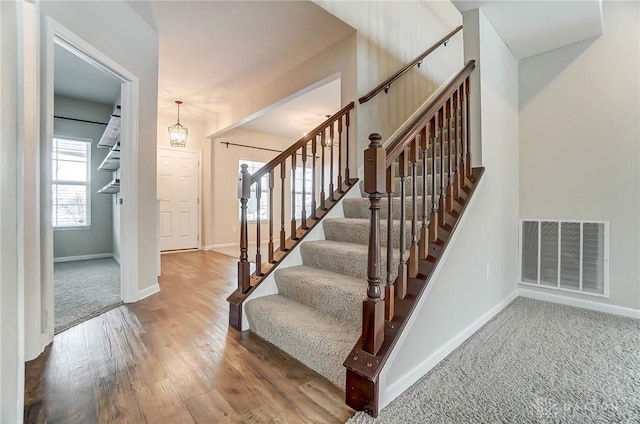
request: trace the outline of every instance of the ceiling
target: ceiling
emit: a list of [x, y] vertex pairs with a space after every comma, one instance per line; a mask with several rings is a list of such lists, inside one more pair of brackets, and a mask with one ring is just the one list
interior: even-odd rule
[[56, 44], [54, 48], [54, 93], [58, 95], [105, 104], [113, 105], [120, 93], [121, 86], [121, 82], [116, 78], [104, 71], [97, 68], [63, 47]]
[[575, 1], [553, 0], [544, 1], [498, 0], [486, 1], [482, 0], [452, 0], [453, 4], [462, 12], [480, 8], [514, 55], [519, 60], [590, 38], [601, 35], [603, 30], [602, 23], [602, 13], [600, 0], [585, 0]]
[[310, 1], [129, 1], [130, 6], [159, 33], [159, 113], [173, 112], [175, 108], [173, 101], [178, 99], [184, 102], [182, 109], [185, 116], [195, 119], [207, 120], [216, 112], [225, 110], [233, 101], [246, 97], [292, 68], [353, 32], [352, 28]]
[[302, 137], [304, 133], [313, 129], [326, 120], [326, 115], [332, 115], [340, 110], [340, 80], [338, 79], [297, 97], [240, 126], [242, 129], [284, 137], [295, 141]]

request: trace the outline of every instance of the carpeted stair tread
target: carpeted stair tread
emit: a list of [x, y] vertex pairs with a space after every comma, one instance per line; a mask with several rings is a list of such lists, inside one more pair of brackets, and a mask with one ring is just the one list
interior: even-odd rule
[[[365, 279], [367, 278], [368, 245], [365, 245], [326, 240], [313, 241], [305, 242], [300, 245], [300, 251], [304, 265], [327, 270], [337, 273]], [[391, 278], [395, 278], [399, 261], [399, 250], [394, 248], [394, 262], [392, 266], [393, 273]], [[381, 266], [384, 271], [386, 268], [386, 248], [381, 248]]]
[[344, 388], [345, 380], [345, 370], [343, 362], [360, 336], [361, 328], [359, 322], [349, 326], [330, 315], [280, 295], [272, 295], [248, 301], [245, 306], [247, 316], [252, 331], [259, 336], [278, 347], [329, 380], [338, 387]]
[[305, 305], [319, 310], [328, 314], [348, 325], [360, 325], [362, 317], [362, 302], [366, 297], [367, 280], [336, 273], [322, 269], [314, 268], [302, 265], [276, 270], [274, 275], [280, 296], [281, 295]]
[[[369, 219], [371, 213], [369, 209], [370, 205], [370, 200], [366, 197], [356, 197], [354, 198], [347, 198], [343, 200], [343, 209], [345, 217], [350, 218], [360, 218]], [[399, 220], [400, 216], [400, 206], [401, 202], [400, 197], [393, 197], [393, 219]], [[386, 220], [388, 216], [388, 200], [386, 196], [382, 196], [380, 214], [382, 220]], [[411, 196], [408, 194], [405, 202], [406, 212], [406, 219], [411, 220], [413, 216]], [[422, 196], [417, 196], [418, 219], [422, 220]], [[427, 210], [430, 211], [431, 203], [431, 198], [430, 194], [427, 198]]]
[[[364, 245], [368, 245], [369, 235], [369, 226], [370, 220], [367, 218], [328, 218], [323, 220], [323, 227], [326, 240], [330, 240]], [[393, 220], [393, 248], [399, 248], [400, 244], [400, 220]], [[383, 247], [387, 247], [387, 219], [382, 219], [380, 225], [380, 230], [382, 235], [381, 244]], [[407, 244], [411, 242], [411, 227], [412, 223], [409, 219], [405, 226], [405, 233]], [[417, 229], [419, 231], [422, 222], [418, 222]]]

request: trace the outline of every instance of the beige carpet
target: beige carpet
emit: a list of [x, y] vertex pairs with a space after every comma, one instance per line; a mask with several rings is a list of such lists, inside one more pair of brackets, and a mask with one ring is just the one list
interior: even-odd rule
[[580, 424], [603, 423], [640, 423], [640, 321], [592, 311], [523, 298], [518, 298], [416, 383], [385, 408], [376, 419], [358, 412], [348, 424], [435, 423], [518, 423]]

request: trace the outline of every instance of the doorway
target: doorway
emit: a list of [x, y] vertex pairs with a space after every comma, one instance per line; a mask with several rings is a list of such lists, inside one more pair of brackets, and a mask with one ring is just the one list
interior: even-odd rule
[[54, 333], [57, 333], [122, 304], [120, 257], [120, 209], [119, 202], [121, 122], [124, 111], [120, 105], [122, 80], [87, 61], [72, 48], [61, 41], [54, 45], [53, 112], [53, 138], [49, 152], [51, 159], [51, 223], [53, 231], [53, 255]]
[[158, 158], [157, 162], [158, 172], [158, 198], [160, 202], [160, 250], [164, 252], [169, 251], [195, 249], [200, 248], [200, 238], [199, 234], [200, 222], [199, 194], [200, 190], [200, 152], [189, 151], [164, 148], [158, 148]]

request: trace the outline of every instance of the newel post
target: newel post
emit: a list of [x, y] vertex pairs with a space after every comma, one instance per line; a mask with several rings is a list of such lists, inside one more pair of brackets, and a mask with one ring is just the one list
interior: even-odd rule
[[362, 336], [363, 344], [362, 349], [372, 355], [376, 355], [384, 340], [384, 304], [381, 299], [381, 256], [380, 233], [380, 206], [382, 195], [386, 188], [385, 170], [386, 164], [386, 153], [381, 143], [381, 134], [374, 133], [369, 136], [370, 143], [364, 154], [364, 191], [369, 194], [371, 216], [370, 217], [370, 227], [368, 257], [368, 281], [367, 298], [363, 303], [363, 321]]
[[240, 233], [240, 259], [238, 262], [238, 291], [245, 293], [250, 287], [250, 264], [248, 260], [248, 233], [247, 204], [250, 197], [251, 176], [248, 171], [248, 164], [242, 164], [240, 173], [238, 177], [238, 197], [240, 201], [241, 214]]

